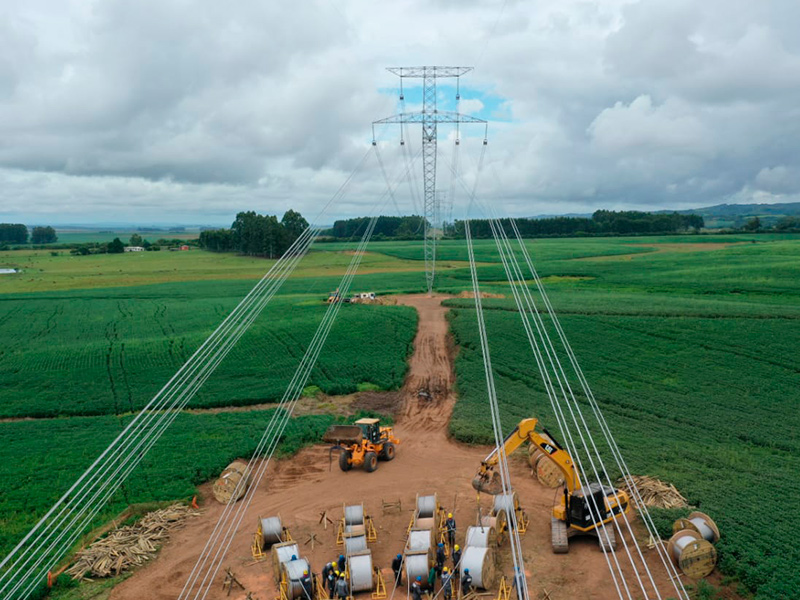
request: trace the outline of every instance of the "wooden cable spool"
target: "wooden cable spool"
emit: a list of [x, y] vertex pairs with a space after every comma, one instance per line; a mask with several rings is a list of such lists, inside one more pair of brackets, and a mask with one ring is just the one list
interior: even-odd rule
[[299, 559], [287, 562], [283, 564], [283, 571], [287, 584], [287, 598], [291, 600], [304, 597], [304, 593], [301, 580], [306, 570], [310, 575], [311, 571], [307, 560], [300, 557]]
[[350, 579], [350, 593], [365, 591], [371, 591], [373, 588], [373, 566], [371, 550], [365, 550], [348, 556], [348, 571]]
[[485, 527], [489, 527], [493, 528], [496, 537], [494, 543], [498, 546], [502, 545], [505, 540], [508, 528], [507, 527], [506, 514], [503, 512], [495, 516], [485, 516], [481, 518], [481, 525]]
[[364, 525], [364, 517], [365, 513], [363, 504], [358, 505], [344, 506], [344, 512], [345, 526], [353, 526]]
[[437, 494], [425, 496], [417, 496], [416, 513], [417, 518], [435, 518], [438, 507], [438, 503]]
[[497, 534], [493, 526], [471, 526], [467, 528], [465, 543], [465, 547], [476, 547], [491, 548], [497, 545]]
[[520, 508], [517, 492], [513, 491], [509, 494], [499, 494], [495, 496], [492, 515], [496, 515], [501, 512], [512, 512]]
[[426, 551], [433, 548], [434, 543], [433, 530], [429, 529], [415, 529], [410, 530], [406, 546], [406, 552], [410, 553]]
[[273, 571], [274, 576], [277, 582], [280, 581], [283, 564], [289, 562], [293, 556], [297, 557], [299, 554], [299, 545], [295, 542], [283, 542], [278, 544], [273, 545], [271, 551], [272, 555]]
[[717, 558], [716, 550], [710, 542], [702, 538], [701, 534], [691, 529], [687, 529], [675, 533], [670, 539], [667, 546], [668, 554], [685, 575], [696, 580], [705, 577], [714, 570]]
[[425, 518], [416, 518], [414, 524], [414, 529], [428, 529], [433, 530], [436, 526], [436, 519], [433, 517], [427, 517]]
[[490, 548], [470, 546], [464, 549], [461, 561], [461, 567], [462, 573], [468, 568], [473, 580], [473, 585], [478, 588], [489, 589], [495, 584], [496, 574], [494, 551]]
[[267, 548], [275, 544], [283, 541], [283, 529], [280, 517], [260, 518], [261, 536], [261, 544], [262, 550]]
[[564, 478], [563, 474], [557, 465], [540, 452], [534, 467], [538, 482], [547, 487], [552, 488], [556, 488], [564, 483]]
[[229, 464], [212, 486], [212, 491], [216, 500], [223, 504], [234, 502], [241, 498], [245, 493], [249, 484], [250, 478], [250, 471], [246, 462], [237, 460]]
[[415, 581], [417, 576], [421, 577], [421, 583], [424, 587], [428, 585], [428, 581], [430, 569], [433, 564], [431, 550], [421, 552], [407, 553], [405, 559], [405, 564], [407, 581], [411, 582]]
[[682, 518], [675, 521], [673, 525], [673, 534], [686, 529], [698, 532], [706, 541], [715, 544], [720, 538], [720, 532], [715, 522], [706, 514], [698, 511], [694, 511], [686, 518]]

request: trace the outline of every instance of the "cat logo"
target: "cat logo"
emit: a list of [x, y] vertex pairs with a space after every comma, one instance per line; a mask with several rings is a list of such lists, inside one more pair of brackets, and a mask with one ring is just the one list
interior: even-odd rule
[[541, 446], [545, 452], [546, 452], [551, 455], [556, 452], [556, 448], [547, 443], [543, 443]]

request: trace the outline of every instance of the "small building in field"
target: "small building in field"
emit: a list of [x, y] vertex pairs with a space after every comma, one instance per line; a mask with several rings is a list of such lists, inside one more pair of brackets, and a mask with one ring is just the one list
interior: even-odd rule
[[124, 249], [125, 252], [141, 252], [145, 251], [145, 248], [140, 246], [126, 246]]
[[180, 248], [181, 251], [186, 251], [190, 250], [190, 246], [186, 245], [181, 245]]

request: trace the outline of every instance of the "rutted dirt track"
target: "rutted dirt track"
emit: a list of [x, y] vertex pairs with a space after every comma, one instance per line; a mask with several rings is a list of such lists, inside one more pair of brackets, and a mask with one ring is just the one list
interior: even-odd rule
[[[319, 445], [302, 450], [295, 457], [272, 464], [234, 539], [222, 569], [216, 576], [207, 598], [245, 599], [246, 593], [236, 588], [229, 597], [221, 590], [225, 567], [230, 567], [254, 598], [270, 600], [276, 596], [269, 561], [254, 564], [249, 549], [258, 518], [279, 514], [300, 546], [301, 555], [307, 557], [316, 571], [340, 553], [335, 543], [335, 527], [320, 525], [320, 514], [325, 510], [333, 520], [341, 518], [343, 504], [364, 503], [378, 530], [378, 541], [371, 545], [374, 562], [390, 574], [390, 559], [403, 549], [405, 534], [417, 494], [438, 493], [442, 506], [454, 512], [459, 526], [458, 543], [463, 541], [464, 528], [475, 521], [478, 505], [469, 481], [489, 448], [470, 447], [453, 442], [447, 436], [447, 425], [455, 402], [452, 351], [441, 297], [398, 296], [398, 303], [416, 307], [421, 318], [395, 433], [403, 441], [393, 462], [380, 464], [376, 472], [369, 474], [359, 469], [343, 474], [335, 463], [329, 464], [328, 448]], [[604, 557], [594, 540], [572, 539], [568, 556], [551, 554], [549, 516], [555, 492], [536, 484], [522, 455], [511, 460], [512, 477], [531, 522], [522, 542], [532, 599], [541, 597], [547, 589], [552, 600], [573, 598], [605, 600], [618, 597]], [[205, 500], [203, 515], [189, 521], [184, 529], [176, 531], [155, 560], [115, 588], [110, 597], [115, 600], [170, 599], [177, 598], [223, 508], [211, 495], [209, 484], [203, 490]], [[669, 594], [669, 587], [655, 552], [648, 551], [661, 590]], [[507, 546], [503, 550], [502, 570], [509, 576], [511, 569]], [[401, 500], [402, 510], [383, 510], [381, 503]], [[420, 389], [430, 393], [431, 399], [419, 398]], [[489, 497], [482, 497], [484, 513], [489, 506]], [[394, 595], [397, 599], [406, 597], [404, 588]], [[316, 536], [313, 548], [308, 538]], [[619, 552], [620, 563], [628, 561]]]

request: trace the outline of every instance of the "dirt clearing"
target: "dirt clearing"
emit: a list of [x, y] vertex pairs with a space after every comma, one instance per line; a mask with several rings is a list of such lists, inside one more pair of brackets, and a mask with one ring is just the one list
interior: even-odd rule
[[[470, 481], [489, 448], [460, 445], [447, 437], [447, 426], [455, 399], [454, 390], [453, 351], [441, 296], [397, 296], [398, 303], [415, 307], [419, 313], [419, 327], [404, 389], [389, 399], [389, 407], [401, 402], [395, 433], [402, 440], [395, 461], [381, 463], [374, 474], [358, 469], [343, 474], [325, 446], [317, 445], [304, 449], [290, 459], [273, 462], [234, 538], [221, 572], [217, 574], [207, 598], [228, 598], [222, 588], [224, 569], [229, 566], [250, 593], [261, 600], [270, 600], [277, 595], [269, 561], [254, 564], [249, 548], [259, 517], [280, 516], [316, 572], [340, 554], [334, 526], [324, 529], [319, 519], [324, 511], [334, 520], [341, 518], [343, 504], [364, 503], [367, 514], [373, 516], [379, 539], [370, 545], [375, 565], [383, 568], [391, 596], [391, 558], [403, 550], [405, 535], [417, 495], [437, 493], [444, 509], [454, 512], [458, 525], [457, 543], [463, 543], [465, 528], [476, 521], [479, 509], [486, 513], [492, 498], [483, 495], [478, 502]], [[605, 600], [618, 597], [604, 557], [594, 539], [572, 539], [568, 555], [553, 555], [550, 548], [550, 512], [556, 491], [537, 484], [525, 459], [526, 452], [511, 457], [511, 475], [531, 522], [522, 542], [532, 599], [541, 597], [546, 588], [552, 600], [575, 598]], [[211, 499], [210, 483], [201, 488], [206, 499], [202, 516], [192, 519], [166, 543], [157, 559], [117, 586], [110, 596], [114, 600], [173, 599], [177, 598], [224, 507]], [[654, 550], [647, 550], [646, 538], [642, 543], [661, 590], [668, 596], [670, 588]], [[512, 574], [507, 543], [501, 552], [501, 571], [507, 575]], [[247, 593], [234, 589], [229, 598], [243, 600]], [[384, 510], [384, 503], [400, 501], [400, 508]], [[635, 578], [627, 565], [627, 579], [635, 587]], [[393, 596], [399, 600], [407, 595], [404, 587]], [[625, 570], [627, 561], [622, 551], [618, 556]], [[357, 595], [368, 600], [368, 594]]]

